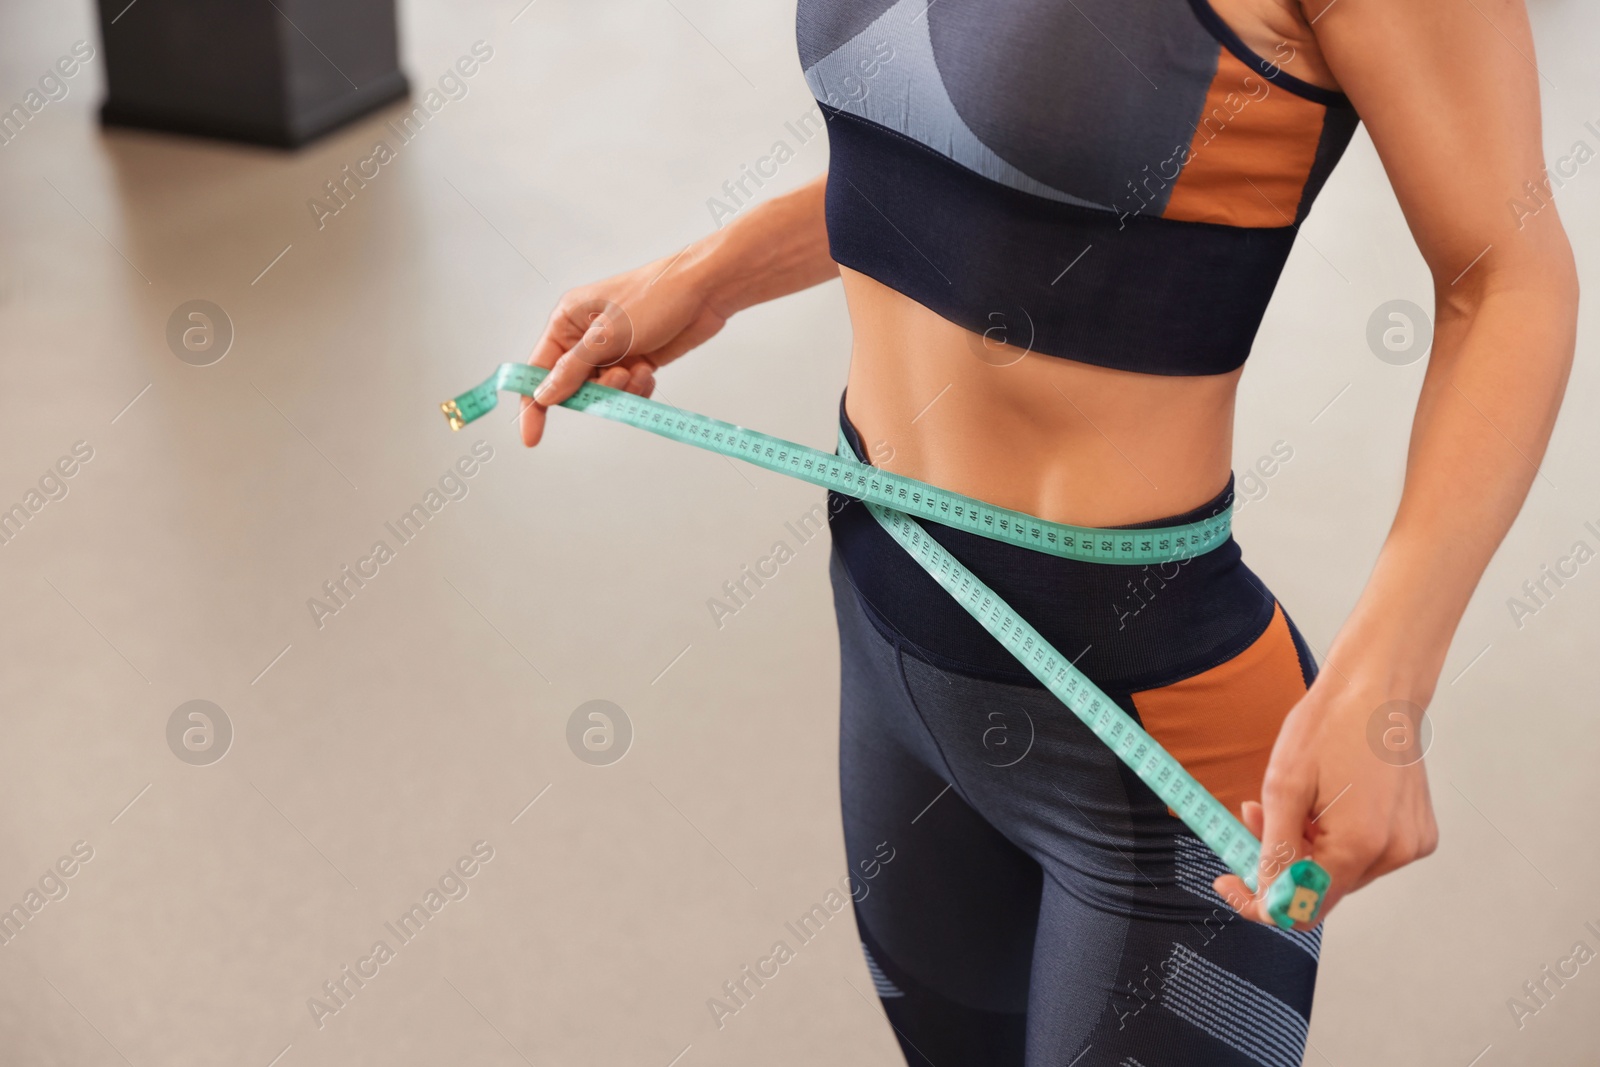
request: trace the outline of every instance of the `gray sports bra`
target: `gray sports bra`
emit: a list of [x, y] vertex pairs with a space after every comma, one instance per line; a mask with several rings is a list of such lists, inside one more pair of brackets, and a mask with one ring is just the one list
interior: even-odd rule
[[828, 229], [834, 257], [965, 327], [1047, 354], [1128, 370], [1181, 375], [1223, 373], [1243, 363], [1300, 224], [1359, 121], [1344, 94], [1306, 84], [1252, 51], [1200, 0], [799, 0], [796, 35], [806, 79], [829, 121]]

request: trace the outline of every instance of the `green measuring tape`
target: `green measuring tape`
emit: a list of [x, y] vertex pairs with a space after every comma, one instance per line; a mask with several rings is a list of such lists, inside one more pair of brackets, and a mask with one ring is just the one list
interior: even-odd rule
[[[1165, 749], [998, 596], [930, 536], [914, 519], [923, 518], [1057, 556], [1109, 564], [1140, 565], [1192, 558], [1220, 544], [1229, 537], [1231, 511], [1178, 527], [1126, 530], [1079, 527], [1048, 522], [860, 463], [851, 456], [831, 454], [589, 381], [560, 406], [607, 418], [804, 480], [862, 500], [877, 520], [954, 598], [1120, 758], [1253, 892], [1257, 890], [1261, 842]], [[1267, 913], [1283, 929], [1315, 920], [1331, 878], [1310, 858], [1289, 865], [1267, 890]], [[531, 396], [548, 372], [527, 364], [505, 363], [483, 384], [440, 405], [455, 431], [495, 408], [501, 389]]]

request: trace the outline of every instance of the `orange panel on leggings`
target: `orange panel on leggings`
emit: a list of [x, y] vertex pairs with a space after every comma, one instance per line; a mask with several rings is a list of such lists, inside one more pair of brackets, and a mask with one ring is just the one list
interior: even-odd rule
[[1245, 800], [1260, 800], [1261, 784], [1282, 721], [1306, 690], [1298, 655], [1284, 611], [1278, 605], [1265, 632], [1234, 659], [1173, 684], [1131, 695], [1145, 729], [1236, 816]]

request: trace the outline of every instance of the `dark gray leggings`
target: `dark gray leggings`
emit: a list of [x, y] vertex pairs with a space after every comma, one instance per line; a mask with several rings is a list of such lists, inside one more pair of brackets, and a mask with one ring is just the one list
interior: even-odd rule
[[[830, 565], [841, 644], [841, 778], [845, 836], [852, 869], [864, 869], [893, 849], [855, 906], [870, 973], [909, 1064], [922, 1067], [1292, 1067], [1302, 1062], [1322, 932], [1286, 933], [1238, 919], [1210, 887], [1223, 865], [1076, 718], [1042, 689], [932, 666], [880, 616], [869, 614], [837, 551]], [[1109, 694], [1137, 717], [1130, 693]]]

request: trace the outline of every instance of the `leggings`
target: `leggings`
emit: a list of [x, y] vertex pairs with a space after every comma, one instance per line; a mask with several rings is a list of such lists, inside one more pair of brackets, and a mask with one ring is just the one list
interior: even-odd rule
[[[854, 910], [869, 973], [908, 1064], [923, 1067], [1292, 1067], [1302, 1063], [1322, 931], [1284, 932], [1238, 918], [1210, 886], [1223, 864], [1074, 716], [1034, 680], [888, 537], [863, 506], [841, 497], [829, 500], [834, 547], [830, 565], [841, 646], [841, 787], [846, 848], [852, 871], [864, 872]], [[1057, 559], [928, 523], [929, 532], [1069, 656], [1236, 814], [1242, 800], [1256, 798], [1277, 727], [1314, 676], [1314, 661], [1285, 612], [1243, 563], [1233, 542], [1179, 565], [1138, 569]], [[1231, 486], [1205, 508], [1150, 525], [1190, 521], [1229, 502]], [[858, 458], [867, 459], [841, 402], [841, 425]]]

